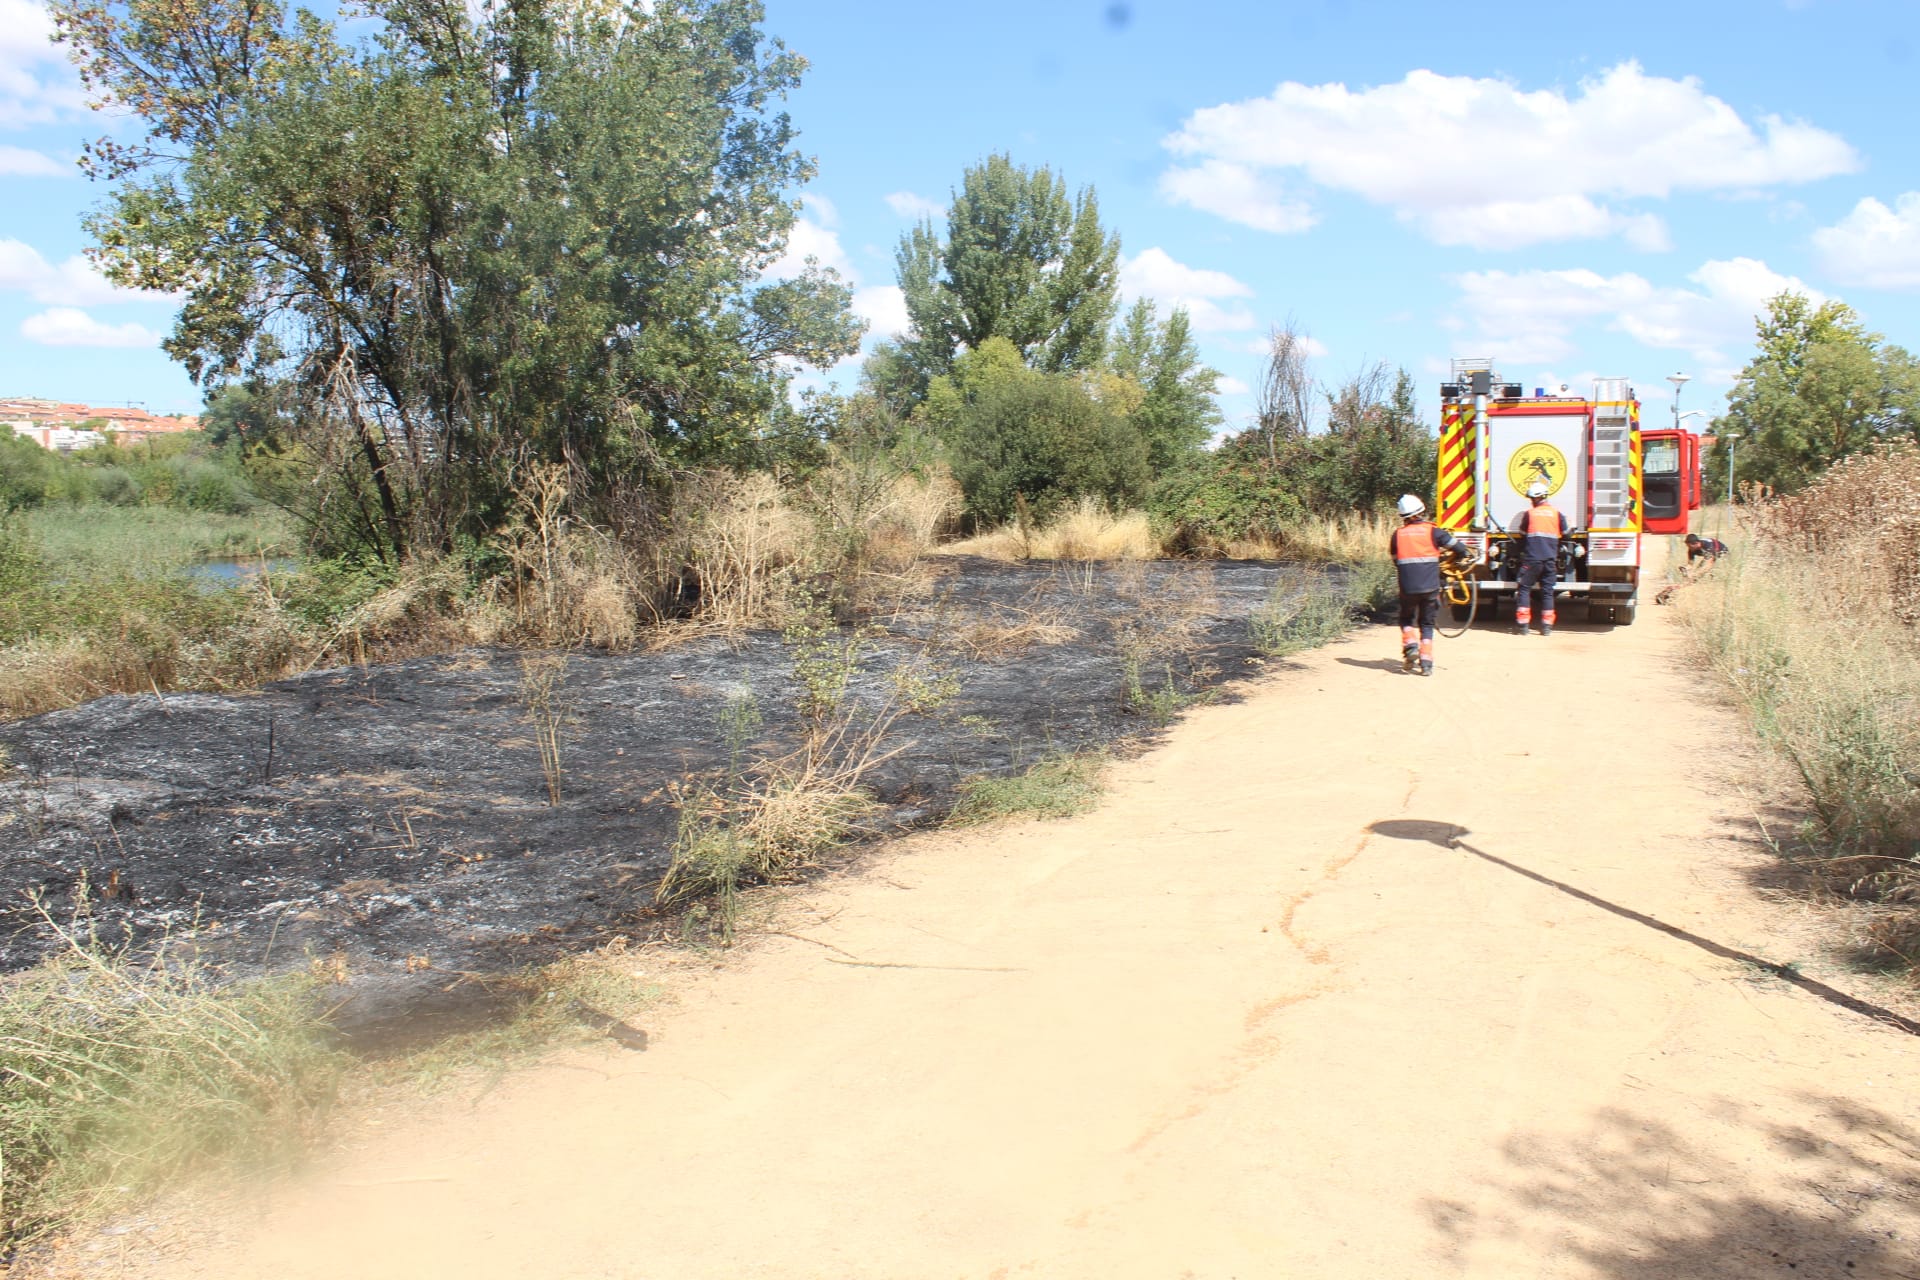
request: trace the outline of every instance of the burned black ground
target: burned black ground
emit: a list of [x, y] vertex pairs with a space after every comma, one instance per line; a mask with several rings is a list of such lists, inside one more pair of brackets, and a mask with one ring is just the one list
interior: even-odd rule
[[[0, 967], [25, 967], [59, 943], [42, 916], [81, 921], [110, 945], [183, 937], [213, 964], [236, 974], [321, 963], [347, 973], [345, 1022], [427, 1017], [427, 994], [460, 985], [448, 976], [507, 973], [636, 927], [669, 860], [678, 821], [678, 789], [725, 771], [729, 755], [722, 710], [752, 705], [759, 723], [750, 751], [767, 756], [792, 748], [801, 730], [791, 649], [776, 632], [698, 636], [652, 651], [565, 654], [562, 803], [549, 804], [517, 652], [478, 650], [375, 667], [318, 671], [250, 693], [115, 697], [0, 727], [10, 767], [0, 784]], [[1258, 669], [1247, 620], [1278, 582], [1304, 580], [1301, 569], [1252, 563], [1024, 564], [945, 560], [901, 603], [877, 615], [850, 696], [872, 706], [901, 662], [923, 660], [958, 686], [945, 705], [897, 720], [888, 746], [901, 748], [869, 780], [883, 807], [870, 825], [873, 837], [939, 820], [966, 778], [1018, 770], [1049, 753], [1100, 747], [1152, 730], [1155, 719], [1126, 697], [1128, 655], [1142, 688], [1211, 694]]]

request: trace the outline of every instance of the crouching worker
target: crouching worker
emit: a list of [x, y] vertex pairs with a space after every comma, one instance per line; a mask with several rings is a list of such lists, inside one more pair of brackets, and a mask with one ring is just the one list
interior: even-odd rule
[[1727, 552], [1726, 545], [1718, 539], [1688, 532], [1684, 540], [1687, 549], [1686, 572], [1692, 574], [1703, 572], [1710, 568], [1715, 561]]
[[1433, 639], [1442, 586], [1439, 554], [1446, 550], [1471, 562], [1474, 552], [1451, 533], [1425, 520], [1426, 506], [1419, 497], [1409, 494], [1399, 500], [1397, 509], [1403, 524], [1391, 534], [1390, 551], [1398, 573], [1399, 621], [1402, 644], [1402, 670], [1430, 676], [1433, 670]]

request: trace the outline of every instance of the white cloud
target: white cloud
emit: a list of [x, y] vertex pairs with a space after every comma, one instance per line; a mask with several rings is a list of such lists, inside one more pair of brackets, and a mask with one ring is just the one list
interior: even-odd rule
[[1471, 272], [1454, 278], [1463, 294], [1453, 311], [1466, 319], [1466, 336], [1455, 343], [1458, 350], [1495, 357], [1503, 368], [1560, 363], [1577, 352], [1576, 330], [1591, 323], [1626, 334], [1650, 348], [1684, 351], [1694, 360], [1719, 368], [1730, 363], [1724, 349], [1751, 341], [1755, 319], [1771, 296], [1794, 290], [1818, 302], [1824, 297], [1796, 278], [1781, 275], [1754, 258], [1708, 261], [1687, 278], [1696, 288], [1657, 286], [1635, 272], [1606, 277], [1587, 269]]
[[85, 110], [85, 95], [61, 48], [50, 42], [54, 28], [45, 5], [38, 0], [0, 0], [0, 127], [16, 128], [77, 114]]
[[924, 218], [939, 220], [947, 215], [947, 206], [937, 201], [905, 190], [889, 193], [883, 199], [898, 217], [917, 220]]
[[1493, 201], [1477, 206], [1436, 209], [1418, 217], [1427, 235], [1437, 243], [1485, 249], [1516, 248], [1539, 243], [1620, 235], [1633, 247], [1656, 252], [1672, 247], [1664, 222], [1653, 214], [1626, 215], [1602, 206], [1583, 195], [1563, 194], [1530, 201]]
[[839, 216], [836, 205], [825, 196], [810, 192], [801, 197], [803, 208], [817, 218], [820, 224], [827, 227], [837, 227], [839, 223]]
[[1665, 198], [1678, 191], [1742, 192], [1855, 171], [1862, 162], [1852, 146], [1835, 133], [1771, 115], [1749, 121], [1694, 80], [1651, 76], [1627, 61], [1567, 93], [1559, 89], [1526, 91], [1506, 81], [1414, 71], [1395, 83], [1354, 91], [1341, 84], [1282, 83], [1269, 96], [1197, 110], [1164, 144], [1183, 161], [1163, 177], [1161, 190], [1171, 198], [1267, 230], [1297, 230], [1314, 216], [1298, 199], [1281, 203], [1275, 183], [1284, 174], [1386, 206], [1436, 241], [1490, 247], [1617, 235], [1642, 248], [1666, 248], [1666, 228], [1649, 214], [1619, 209], [1611, 202]]
[[73, 256], [57, 266], [50, 263], [34, 248], [18, 240], [0, 239], [0, 291], [22, 291], [39, 303], [81, 306], [148, 301], [176, 301], [172, 296], [162, 292], [124, 289], [110, 283], [84, 257]]
[[38, 151], [6, 145], [0, 145], [0, 176], [17, 177], [60, 177], [75, 176], [78, 170], [73, 167], [66, 165]]
[[1194, 331], [1203, 333], [1241, 331], [1255, 328], [1257, 320], [1245, 306], [1223, 303], [1218, 300], [1253, 297], [1252, 287], [1222, 271], [1190, 267], [1175, 260], [1161, 248], [1154, 247], [1120, 263], [1119, 288], [1122, 298], [1128, 301], [1145, 297], [1169, 307], [1186, 307]]
[[796, 219], [790, 231], [785, 251], [779, 259], [765, 269], [764, 275], [771, 280], [786, 280], [800, 275], [806, 267], [808, 258], [815, 259], [819, 266], [832, 269], [849, 281], [856, 281], [857, 274], [836, 233], [825, 225], [806, 216]]
[[1248, 384], [1236, 378], [1226, 375], [1222, 375], [1217, 379], [1216, 386], [1217, 392], [1222, 395], [1245, 395], [1250, 393], [1252, 389]]
[[898, 286], [884, 285], [855, 290], [851, 302], [852, 310], [869, 324], [868, 339], [887, 339], [905, 334], [910, 324], [904, 293]]
[[20, 328], [21, 335], [31, 341], [52, 346], [119, 347], [150, 347], [158, 345], [162, 335], [137, 323], [106, 324], [75, 307], [55, 307], [24, 319]]
[[1243, 165], [1210, 158], [1199, 165], [1170, 169], [1160, 178], [1160, 192], [1169, 199], [1262, 230], [1284, 235], [1310, 229], [1318, 219], [1306, 203], [1286, 198], [1275, 183]]
[[1812, 239], [1826, 270], [1842, 283], [1881, 288], [1920, 288], [1920, 192], [1907, 192], [1897, 198], [1893, 209], [1873, 197], [1863, 198], [1847, 216], [1833, 226], [1815, 230]]
[[[1329, 354], [1329, 349], [1323, 342], [1307, 334], [1297, 335], [1296, 340], [1305, 354], [1312, 358], [1323, 358]], [[1263, 337], [1247, 343], [1244, 349], [1251, 354], [1264, 357], [1269, 354], [1271, 347], [1270, 337]]]

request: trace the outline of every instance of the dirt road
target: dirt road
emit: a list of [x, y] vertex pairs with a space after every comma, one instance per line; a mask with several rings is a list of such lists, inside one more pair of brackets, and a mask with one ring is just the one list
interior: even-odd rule
[[439, 1109], [263, 1198], [246, 1231], [141, 1272], [184, 1277], [980, 1277], [1920, 1277], [1920, 1041], [1727, 955], [1806, 962], [1809, 975], [1872, 997], [1863, 981], [1813, 961], [1787, 910], [1761, 905], [1743, 873], [1763, 861], [1737, 788], [1742, 732], [1682, 664], [1680, 634], [1663, 609], [1633, 628], [1524, 639], [1488, 630], [1442, 646], [1434, 679], [1395, 674], [1390, 632], [1378, 627], [1273, 674], [1240, 703], [1200, 709], [1148, 755], [1117, 767], [1105, 806], [1082, 820], [916, 837], [873, 857], [863, 871], [789, 896], [769, 933], [679, 987], [644, 1053], [580, 1054]]

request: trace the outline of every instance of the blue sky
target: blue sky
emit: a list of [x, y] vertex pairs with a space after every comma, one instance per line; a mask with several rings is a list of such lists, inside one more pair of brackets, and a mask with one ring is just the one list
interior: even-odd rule
[[[1907, 0], [1788, 0], [1576, 6], [1195, 0], [983, 0], [947, 7], [827, 0], [769, 0], [766, 27], [812, 63], [788, 107], [820, 169], [792, 250], [840, 269], [879, 335], [902, 320], [891, 249], [914, 218], [943, 207], [966, 166], [997, 150], [1098, 190], [1104, 222], [1122, 236], [1126, 291], [1190, 307], [1206, 359], [1227, 376], [1222, 406], [1235, 426], [1249, 413], [1265, 333], [1289, 318], [1316, 341], [1318, 375], [1331, 383], [1378, 359], [1412, 370], [1429, 405], [1450, 356], [1493, 356], [1504, 374], [1530, 385], [1627, 374], [1653, 412], [1670, 413], [1668, 372], [1691, 373], [1681, 407], [1715, 409], [1751, 348], [1753, 312], [1781, 287], [1846, 300], [1891, 341], [1920, 348], [1920, 138], [1908, 100], [1920, 65], [1920, 7]], [[46, 33], [40, 0], [0, 0], [0, 392], [194, 411], [198, 392], [153, 344], [171, 321], [169, 302], [121, 295], [85, 270], [80, 216], [103, 194], [71, 171], [80, 143], [100, 129]]]

